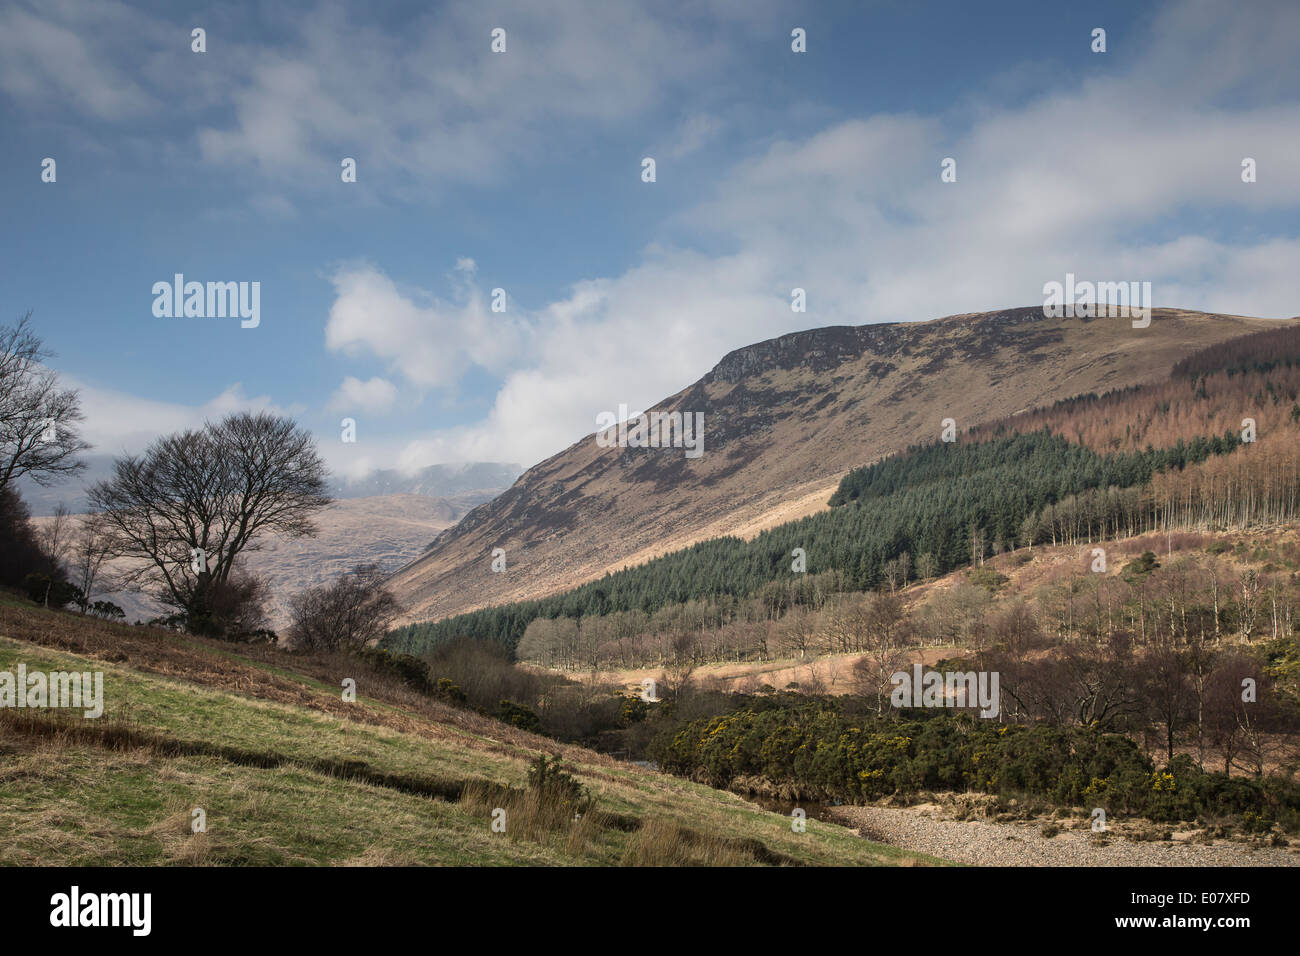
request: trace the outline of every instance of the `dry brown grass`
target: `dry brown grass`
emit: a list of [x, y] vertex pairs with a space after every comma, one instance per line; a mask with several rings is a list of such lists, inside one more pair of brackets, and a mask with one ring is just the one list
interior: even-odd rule
[[461, 803], [490, 820], [500, 811], [504, 811], [504, 839], [538, 842], [559, 843], [572, 848], [574, 855], [581, 855], [593, 836], [602, 828], [595, 813], [582, 814], [581, 809], [551, 798], [536, 790], [504, 787], [481, 781], [468, 785], [461, 797]]
[[759, 839], [739, 839], [702, 832], [665, 816], [654, 815], [638, 818], [588, 807], [577, 810], [571, 805], [537, 789], [515, 789], [477, 782], [468, 786], [460, 801], [488, 820], [498, 811], [504, 811], [505, 830], [501, 838], [542, 843], [554, 846], [581, 860], [613, 830], [631, 834], [620, 863], [633, 866], [720, 866], [801, 865], [800, 861], [771, 849]]
[[396, 852], [387, 848], [371, 846], [359, 855], [343, 861], [339, 865], [349, 867], [406, 867], [422, 865], [422, 862], [407, 854]]
[[650, 819], [632, 838], [624, 855], [623, 864], [631, 866], [756, 866], [755, 857], [734, 842], [697, 833], [668, 818], [656, 817]]
[[[391, 675], [373, 669], [360, 659], [346, 654], [294, 654], [266, 645], [234, 644], [151, 627], [123, 625], [71, 613], [0, 603], [0, 635], [128, 667], [141, 671], [235, 693], [252, 698], [307, 708], [345, 720], [358, 721], [503, 755], [516, 756], [519, 748], [557, 752], [564, 758], [580, 759], [599, 777], [599, 766], [614, 767], [615, 760], [577, 747], [564, 745], [473, 712], [453, 707], [414, 690]], [[354, 703], [343, 702], [339, 688], [344, 677], [357, 679], [359, 695], [387, 706], [376, 706], [360, 698]], [[323, 689], [267, 669], [282, 668], [321, 682]], [[469, 731], [471, 739], [456, 731]]]
[[192, 828], [193, 822], [191, 807], [174, 804], [169, 807], [166, 815], [153, 825], [144, 829], [143, 834], [153, 837], [162, 845], [164, 857], [171, 863], [187, 866], [197, 866], [209, 864], [214, 854], [214, 836], [207, 832], [194, 832]]

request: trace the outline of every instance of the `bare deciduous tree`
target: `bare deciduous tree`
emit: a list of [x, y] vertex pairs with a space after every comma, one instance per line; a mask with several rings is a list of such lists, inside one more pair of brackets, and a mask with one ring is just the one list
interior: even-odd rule
[[14, 325], [0, 328], [0, 489], [24, 475], [44, 487], [81, 470], [85, 464], [76, 457], [91, 446], [80, 438], [77, 425], [83, 418], [76, 390], [59, 389], [57, 374], [42, 363], [53, 354], [29, 326], [30, 313]]
[[[69, 546], [69, 511], [61, 502], [56, 508], [53, 517], [41, 526], [37, 534], [38, 542], [44, 559], [52, 569], [61, 569]], [[54, 581], [52, 576], [46, 582], [43, 602], [45, 606], [49, 607], [49, 593]]]
[[939, 565], [937, 560], [932, 553], [927, 552], [919, 555], [916, 561], [916, 572], [918, 577], [922, 580], [928, 580], [934, 577], [938, 572]]
[[259, 538], [270, 533], [291, 537], [315, 535], [313, 516], [331, 501], [325, 494], [325, 467], [311, 436], [289, 419], [265, 413], [235, 413], [215, 424], [171, 435], [154, 442], [143, 454], [116, 460], [112, 477], [93, 486], [87, 494], [93, 511], [99, 512], [114, 541], [114, 554], [134, 561], [126, 582], [135, 587], [152, 586], [158, 599], [183, 611], [191, 628], [202, 629], [210, 614], [207, 595], [214, 584], [225, 584], [239, 554], [259, 548]]
[[782, 622], [781, 633], [781, 644], [787, 653], [798, 652], [799, 659], [803, 660], [812, 646], [816, 631], [816, 621], [813, 613], [803, 608], [797, 608], [790, 611]]
[[672, 654], [665, 667], [665, 674], [670, 691], [674, 699], [680, 699], [690, 684], [691, 677], [696, 668], [695, 652], [696, 646], [693, 634], [683, 631], [673, 635], [671, 641]]
[[332, 584], [309, 589], [293, 597], [288, 604], [291, 623], [289, 639], [292, 646], [299, 649], [340, 650], [356, 651], [382, 636], [400, 612], [400, 606], [392, 594], [385, 586], [385, 577], [375, 564], [359, 566], [341, 576]]
[[68, 562], [71, 572], [71, 583], [79, 589], [81, 597], [78, 603], [82, 613], [86, 614], [91, 606], [96, 584], [101, 581], [103, 566], [112, 554], [114, 540], [100, 515], [91, 514], [84, 517], [81, 523], [73, 531], [68, 547]]
[[901, 599], [896, 594], [873, 594], [865, 618], [865, 638], [867, 653], [853, 666], [860, 692], [876, 695], [878, 712], [883, 714], [885, 701], [890, 695], [892, 675], [905, 667], [910, 655], [911, 641], [910, 625], [905, 615]]

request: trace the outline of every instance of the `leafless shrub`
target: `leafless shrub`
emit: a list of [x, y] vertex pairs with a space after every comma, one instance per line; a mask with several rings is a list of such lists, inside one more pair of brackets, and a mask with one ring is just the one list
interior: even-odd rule
[[400, 606], [390, 591], [385, 587], [385, 577], [376, 564], [361, 565], [342, 575], [332, 584], [309, 589], [291, 598], [289, 604], [290, 628], [288, 634], [290, 645], [296, 649], [325, 650], [358, 650], [383, 636], [400, 612]]

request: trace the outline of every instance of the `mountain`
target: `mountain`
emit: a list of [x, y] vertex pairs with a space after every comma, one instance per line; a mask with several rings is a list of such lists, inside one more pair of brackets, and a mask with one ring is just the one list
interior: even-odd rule
[[89, 454], [80, 456], [86, 467], [73, 478], [44, 488], [26, 476], [17, 479], [17, 489], [34, 516], [52, 515], [60, 502], [72, 513], [81, 514], [87, 509], [86, 490], [90, 485], [111, 477], [114, 458], [112, 454]]
[[[430, 466], [410, 475], [391, 469], [373, 471], [363, 478], [352, 481], [335, 476], [329, 483], [328, 492], [333, 498], [348, 499], [393, 495], [416, 495], [453, 499], [469, 494], [477, 496], [476, 504], [513, 484], [524, 469], [517, 464], [479, 462], [453, 465], [439, 464]], [[75, 479], [46, 488], [25, 477], [18, 481], [18, 489], [33, 515], [51, 515], [60, 502], [75, 514], [86, 511], [85, 489], [96, 482], [111, 477], [115, 455], [94, 453], [83, 456], [86, 467]]]
[[339, 499], [316, 518], [319, 533], [313, 538], [286, 539], [268, 536], [259, 550], [247, 553], [245, 565], [267, 582], [270, 599], [267, 606], [271, 627], [280, 632], [288, 622], [288, 599], [305, 588], [324, 584], [359, 564], [376, 563], [382, 570], [395, 570], [419, 554], [437, 533], [451, 526], [471, 508], [492, 498], [499, 490], [495, 489], [441, 497], [415, 493]]
[[440, 464], [429, 466], [410, 476], [391, 469], [373, 471], [364, 478], [354, 481], [335, 478], [329, 492], [337, 498], [356, 498], [389, 495], [422, 495], [434, 497], [450, 497], [467, 493], [508, 489], [524, 470], [517, 464], [477, 462], [454, 465]]
[[[427, 552], [394, 575], [390, 585], [408, 609], [408, 621], [435, 619], [489, 605], [543, 596], [707, 538], [728, 534], [748, 537], [767, 527], [821, 510], [845, 472], [922, 441], [934, 440], [949, 417], [959, 430], [1076, 395], [1164, 380], [1175, 362], [1198, 349], [1275, 324], [1274, 320], [1166, 309], [1155, 309], [1149, 328], [1135, 330], [1126, 318], [1045, 318], [1040, 306], [922, 321], [825, 328], [790, 334], [733, 351], [706, 376], [648, 411], [704, 412], [704, 453], [689, 459], [681, 448], [600, 447], [593, 434], [527, 471], [506, 493], [475, 509], [437, 538]], [[506, 550], [505, 573], [490, 570], [495, 547]], [[592, 395], [592, 408], [613, 407], [617, 399]]]
[[[281, 632], [287, 624], [288, 599], [305, 588], [323, 584], [359, 564], [375, 563], [385, 570], [395, 570], [419, 554], [437, 533], [447, 528], [470, 509], [499, 493], [496, 489], [439, 497], [415, 494], [401, 494], [338, 499], [315, 518], [319, 533], [315, 537], [288, 539], [267, 536], [259, 550], [245, 552], [242, 565], [267, 583], [269, 599], [266, 606], [270, 628]], [[125, 609], [127, 621], [148, 620], [167, 612], [146, 595], [128, 592], [95, 593], [98, 600], [110, 600]], [[54, 519], [47, 516], [34, 518], [39, 527]]]
[[[359, 564], [376, 563], [384, 570], [395, 570], [420, 554], [437, 533], [447, 528], [474, 507], [490, 500], [516, 480], [522, 471], [518, 464], [480, 463], [433, 465], [409, 476], [394, 470], [378, 470], [353, 483], [334, 476], [327, 491], [336, 501], [317, 518], [319, 533], [316, 537], [286, 540], [266, 538], [262, 550], [246, 553], [245, 566], [266, 580], [270, 597], [267, 606], [270, 627], [278, 631], [287, 625], [287, 599], [302, 589], [322, 583]], [[87, 468], [73, 480], [44, 488], [27, 479], [19, 480], [19, 490], [39, 525], [63, 502], [74, 516], [86, 511], [85, 488], [111, 476], [114, 456], [105, 454], [84, 455]], [[127, 591], [95, 595], [118, 604], [126, 611], [128, 621], [152, 619], [166, 611], [146, 595]]]

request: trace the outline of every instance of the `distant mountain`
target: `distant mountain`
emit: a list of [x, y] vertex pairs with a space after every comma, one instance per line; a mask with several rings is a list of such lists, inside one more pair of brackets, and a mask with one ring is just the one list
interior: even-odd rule
[[58, 503], [63, 503], [71, 513], [78, 514], [85, 512], [87, 505], [85, 492], [91, 485], [110, 476], [114, 459], [114, 455], [93, 453], [81, 456], [87, 467], [75, 477], [48, 487], [42, 487], [26, 476], [17, 480], [18, 491], [34, 516], [52, 515]]
[[[280, 631], [287, 623], [287, 601], [297, 591], [326, 582], [358, 564], [376, 563], [385, 571], [394, 571], [419, 555], [437, 533], [449, 527], [474, 507], [490, 500], [512, 485], [523, 470], [518, 464], [473, 463], [461, 465], [435, 465], [408, 476], [393, 470], [377, 471], [354, 483], [331, 477], [328, 492], [337, 501], [317, 516], [318, 536], [288, 540], [266, 537], [258, 550], [245, 553], [244, 565], [264, 579], [269, 589], [267, 608], [271, 626]], [[19, 480], [19, 490], [39, 524], [62, 502], [74, 516], [86, 511], [85, 488], [111, 474], [114, 455], [94, 454], [84, 456], [87, 467], [77, 478], [46, 489], [29, 480]], [[136, 593], [114, 592], [96, 596], [122, 605], [129, 621], [155, 617], [164, 610], [149, 598]]]
[[[377, 470], [353, 483], [335, 476], [330, 480], [329, 492], [333, 497], [345, 499], [393, 495], [418, 495], [448, 499], [475, 492], [482, 501], [511, 486], [524, 470], [517, 464], [479, 462], [453, 465], [440, 464], [427, 467], [409, 476], [395, 470]], [[91, 453], [82, 457], [88, 467], [75, 478], [44, 489], [28, 478], [19, 479], [18, 489], [34, 516], [51, 515], [61, 501], [73, 514], [86, 511], [86, 488], [110, 476], [115, 455]]]
[[439, 497], [449, 497], [470, 492], [497, 491], [509, 488], [523, 472], [523, 468], [517, 464], [479, 462], [454, 465], [436, 464], [409, 475], [389, 469], [375, 471], [355, 482], [336, 479], [330, 489], [333, 496], [340, 498], [353, 498], [400, 494]]
[[419, 554], [436, 534], [452, 525], [467, 511], [499, 494], [500, 489], [465, 492], [445, 497], [417, 493], [339, 499], [315, 518], [320, 532], [313, 538], [264, 538], [258, 550], [247, 553], [245, 565], [267, 583], [270, 597], [267, 607], [272, 627], [278, 631], [286, 626], [288, 598], [305, 588], [327, 583], [358, 564], [375, 563], [384, 571], [395, 570]]
[[[1277, 324], [1274, 320], [1156, 308], [1149, 327], [1135, 329], [1128, 318], [1046, 318], [1040, 306], [915, 322], [822, 328], [782, 336], [730, 352], [707, 376], [658, 404], [654, 410], [705, 413], [704, 454], [695, 459], [674, 448], [601, 447], [592, 434], [529, 470], [503, 494], [471, 511], [390, 580], [411, 621], [432, 620], [491, 605], [544, 596], [708, 538], [729, 535], [744, 536], [822, 510], [845, 472], [939, 436], [943, 419], [953, 418], [959, 430], [1085, 393], [1166, 380], [1173, 363], [1206, 346]], [[592, 409], [615, 409], [620, 395], [589, 395]], [[491, 573], [495, 548], [506, 550], [505, 573]]]
[[[266, 582], [268, 589], [267, 611], [271, 627], [280, 632], [288, 622], [287, 609], [289, 599], [303, 589], [326, 583], [358, 564], [375, 563], [384, 571], [395, 570], [419, 554], [436, 534], [450, 526], [467, 511], [500, 492], [496, 489], [467, 492], [445, 497], [413, 494], [339, 499], [316, 516], [317, 536], [289, 539], [268, 536], [260, 539], [258, 549], [245, 552], [241, 564]], [[96, 592], [96, 598], [110, 600], [124, 608], [128, 621], [147, 620], [165, 612], [163, 608], [147, 596], [133, 592]], [[47, 516], [35, 518], [38, 526], [52, 520]]]

